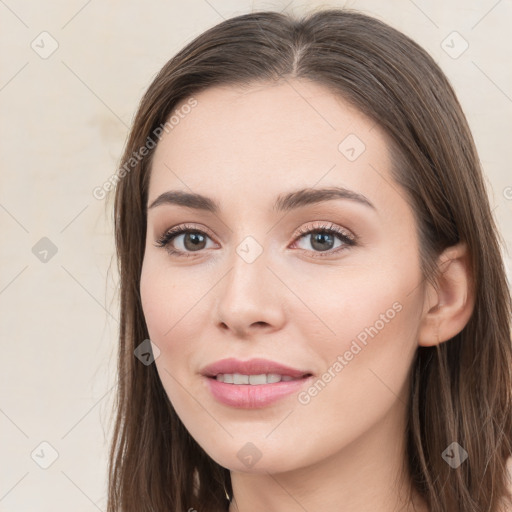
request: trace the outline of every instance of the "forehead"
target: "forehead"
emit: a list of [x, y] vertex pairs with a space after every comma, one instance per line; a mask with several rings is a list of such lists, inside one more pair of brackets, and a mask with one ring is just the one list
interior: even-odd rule
[[[383, 184], [382, 180], [389, 171], [390, 161], [385, 135], [377, 125], [343, 100], [321, 85], [305, 80], [289, 80], [281, 83], [261, 83], [244, 86], [222, 86], [209, 88], [194, 96], [197, 104], [173, 119], [180, 119], [168, 133], [164, 133], [155, 151], [151, 173], [149, 199], [171, 187], [206, 192], [221, 189], [226, 195], [231, 191], [243, 196], [261, 194], [263, 198], [279, 193], [284, 186], [313, 187], [318, 183], [324, 186], [334, 184], [365, 190], [369, 194]], [[179, 113], [186, 100], [176, 106], [174, 113]]]

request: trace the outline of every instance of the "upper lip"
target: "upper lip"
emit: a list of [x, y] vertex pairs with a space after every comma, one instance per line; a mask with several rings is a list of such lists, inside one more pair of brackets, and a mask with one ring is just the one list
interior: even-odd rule
[[215, 362], [206, 366], [201, 370], [201, 374], [210, 377], [215, 377], [219, 374], [234, 374], [236, 373], [245, 375], [278, 374], [282, 376], [289, 376], [295, 378], [300, 378], [306, 375], [311, 375], [310, 371], [305, 371], [287, 366], [270, 360], [260, 358], [256, 358], [244, 361], [233, 358], [227, 358]]

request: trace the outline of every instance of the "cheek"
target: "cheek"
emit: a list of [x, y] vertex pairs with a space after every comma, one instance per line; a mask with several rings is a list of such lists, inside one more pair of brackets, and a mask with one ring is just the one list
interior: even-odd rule
[[156, 368], [165, 391], [174, 408], [181, 418], [194, 405], [187, 400], [187, 394], [183, 392], [183, 387], [187, 387], [188, 371], [187, 360], [190, 356], [191, 345], [186, 342], [186, 338], [180, 330], [181, 325], [179, 320], [185, 313], [183, 309], [184, 303], [179, 284], [167, 276], [165, 270], [151, 264], [151, 259], [144, 261], [141, 277], [140, 288], [142, 308], [150, 339], [160, 349], [160, 354], [155, 360]]
[[185, 283], [180, 283], [180, 272], [171, 272], [153, 255], [149, 255], [144, 261], [141, 274], [140, 287], [141, 302], [144, 316], [151, 339], [156, 342], [172, 337], [179, 320], [186, 315], [187, 309], [190, 310], [192, 305], [186, 305], [193, 300], [195, 294], [191, 292], [194, 288], [191, 282]]
[[409, 265], [371, 266], [363, 273], [360, 268], [330, 281], [332, 293], [313, 299], [311, 309], [322, 313], [321, 319], [333, 332], [322, 338], [313, 336], [313, 330], [303, 321], [302, 329], [309, 333], [308, 338], [314, 344], [316, 353], [321, 355], [324, 365], [323, 372], [317, 385], [302, 395], [301, 403], [336, 404], [338, 411], [352, 410], [356, 415], [367, 409], [365, 404], [372, 404], [379, 410], [384, 402], [391, 403], [401, 391], [405, 383], [417, 346], [417, 335], [422, 307], [421, 288], [414, 285], [421, 282], [419, 269], [411, 263]]
[[[316, 356], [320, 355], [324, 363], [323, 371], [312, 384], [298, 395], [294, 417], [302, 426], [302, 439], [315, 436], [321, 424], [323, 441], [314, 442], [315, 457], [322, 453], [326, 456], [334, 449], [347, 445], [374, 425], [378, 424], [393, 410], [404, 413], [403, 404], [407, 403], [408, 376], [417, 345], [416, 336], [421, 304], [419, 293], [411, 293], [411, 288], [403, 281], [386, 279], [385, 287], [376, 274], [374, 282], [359, 281], [359, 286], [349, 287], [351, 294], [338, 294], [336, 304], [329, 303], [325, 310], [325, 321], [337, 334], [322, 341], [317, 338], [315, 345]], [[275, 442], [286, 444], [290, 431], [285, 428], [274, 431]]]
[[173, 403], [183, 391], [180, 385], [189, 386], [194, 376], [190, 367], [190, 362], [202, 348], [198, 344], [207, 313], [207, 301], [202, 299], [208, 290], [204, 283], [196, 275], [169, 268], [150, 256], [144, 262], [141, 274], [140, 289], [142, 309], [151, 341], [157, 345], [161, 354], [155, 361], [160, 377], [168, 395]]
[[[409, 339], [419, 319], [418, 313], [421, 309], [417, 286], [421, 281], [421, 275], [418, 268], [411, 263], [407, 265], [394, 264], [386, 265], [381, 261], [369, 265], [338, 269], [324, 276], [318, 275], [302, 284], [301, 296], [309, 311], [309, 315], [297, 315], [291, 323], [299, 322], [302, 329], [307, 329], [311, 341], [321, 338], [339, 351], [349, 349], [352, 340], [357, 339], [363, 344], [375, 338], [392, 341], [395, 346], [405, 337], [397, 333], [409, 333], [405, 338]], [[317, 327], [322, 324], [323, 336], [319, 336]], [[317, 335], [311, 339], [313, 326]]]

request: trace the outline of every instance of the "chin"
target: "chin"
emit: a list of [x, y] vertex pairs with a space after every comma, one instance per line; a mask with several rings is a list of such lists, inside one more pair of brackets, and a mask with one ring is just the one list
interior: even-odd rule
[[287, 472], [309, 465], [305, 459], [298, 460], [296, 450], [279, 450], [279, 448], [271, 446], [263, 447], [249, 441], [246, 442], [234, 443], [220, 451], [218, 445], [212, 450], [205, 450], [208, 455], [219, 465], [229, 470], [237, 472], [260, 474], [274, 474]]

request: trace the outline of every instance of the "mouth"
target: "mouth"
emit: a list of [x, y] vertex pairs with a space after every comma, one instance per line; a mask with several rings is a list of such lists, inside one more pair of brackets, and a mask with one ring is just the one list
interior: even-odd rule
[[314, 377], [312, 372], [289, 367], [273, 361], [262, 359], [254, 359], [246, 361], [242, 361], [230, 358], [221, 360], [206, 367], [201, 371], [208, 389], [213, 397], [220, 403], [233, 407], [247, 409], [265, 407], [277, 401], [300, 391]]
[[312, 376], [309, 372], [299, 377], [293, 377], [289, 375], [283, 375], [275, 373], [261, 374], [254, 374], [226, 373], [224, 374], [218, 374], [209, 378], [214, 379], [219, 382], [236, 385], [248, 385], [255, 386], [269, 384], [273, 384], [281, 382], [287, 382], [300, 380]]

